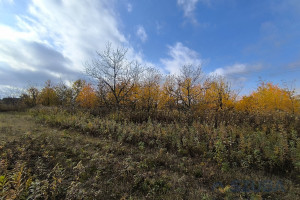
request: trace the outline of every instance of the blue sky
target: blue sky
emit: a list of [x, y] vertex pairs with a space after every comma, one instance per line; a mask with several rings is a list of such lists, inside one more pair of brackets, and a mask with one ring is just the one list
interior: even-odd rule
[[17, 88], [23, 88], [31, 84], [41, 85], [45, 80], [50, 79], [57, 81], [62, 80], [68, 82], [83, 77], [84, 62], [88, 61], [94, 56], [96, 50], [103, 50], [107, 42], [112, 42], [116, 46], [125, 45], [129, 50], [128, 57], [135, 59], [145, 65], [158, 67], [163, 73], [177, 74], [181, 65], [188, 64], [201, 65], [206, 75], [217, 74], [224, 76], [232, 83], [232, 87], [240, 90], [241, 95], [249, 93], [255, 89], [260, 79], [280, 84], [286, 81], [289, 85], [293, 84], [298, 93], [300, 93], [299, 77], [300, 73], [300, 0], [294, 0], [172, 0], [118, 0], [93, 0], [71, 1], [64, 0], [46, 1], [34, 0], [30, 1], [0, 0], [0, 91], [1, 95], [11, 92]]

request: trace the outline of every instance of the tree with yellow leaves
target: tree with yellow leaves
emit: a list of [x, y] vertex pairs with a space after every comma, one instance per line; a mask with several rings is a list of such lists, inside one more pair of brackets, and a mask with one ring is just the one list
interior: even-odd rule
[[148, 112], [150, 112], [150, 110], [155, 110], [158, 106], [160, 99], [160, 87], [161, 75], [156, 68], [147, 68], [145, 71], [143, 78], [140, 85], [137, 97], [139, 103], [138, 103], [140, 108], [147, 111]]
[[80, 92], [86, 85], [87, 84], [85, 80], [81, 79], [76, 80], [74, 83], [73, 81], [72, 88], [74, 99], [76, 99]]
[[59, 105], [66, 106], [71, 106], [73, 103], [73, 90], [69, 87], [62, 81], [56, 85], [55, 90], [58, 97]]
[[174, 75], [168, 75], [165, 79], [164, 83], [161, 90], [160, 99], [158, 106], [160, 110], [161, 108], [162, 110], [166, 109], [170, 109], [168, 110], [176, 109], [178, 106], [178, 98], [176, 84], [176, 80]]
[[183, 108], [190, 109], [199, 103], [199, 97], [201, 94], [203, 88], [201, 88], [201, 81], [203, 77], [201, 66], [187, 65], [183, 65], [180, 71], [182, 73], [176, 78], [177, 82], [177, 90], [176, 95], [177, 95], [180, 102], [180, 104]]
[[201, 87], [201, 81], [203, 77], [203, 72], [202, 74], [201, 66], [187, 65], [183, 65], [180, 70], [180, 75], [169, 75], [166, 79], [162, 89], [161, 101], [162, 107], [175, 108], [179, 109], [190, 110], [194, 109], [199, 103], [200, 97], [203, 92], [204, 87]]
[[26, 93], [22, 94], [21, 97], [22, 101], [28, 106], [30, 107], [34, 107], [37, 103], [38, 96], [39, 94], [39, 90], [35, 87], [32, 86], [27, 89]]
[[86, 64], [85, 70], [87, 75], [98, 81], [98, 85], [106, 92], [105, 96], [108, 95], [109, 101], [117, 110], [121, 105], [121, 104], [127, 101], [133, 90], [138, 81], [139, 74], [141, 73], [141, 69], [140, 64], [136, 61], [128, 61], [126, 56], [128, 49], [124, 48], [118, 48], [114, 51], [111, 47], [111, 44], [108, 44], [106, 48], [103, 52], [97, 52], [97, 57], [90, 62]]
[[96, 94], [94, 90], [90, 84], [86, 84], [79, 93], [76, 99], [76, 102], [79, 103], [80, 106], [84, 108], [95, 108], [97, 104], [97, 98]]
[[295, 96], [294, 90], [290, 90], [281, 88], [277, 85], [270, 82], [266, 82], [262, 81], [256, 91], [249, 96], [243, 97], [243, 99], [239, 101], [237, 106], [239, 110], [245, 111], [266, 112], [279, 111], [284, 112], [288, 112], [294, 114], [299, 112], [300, 105]]
[[43, 105], [45, 106], [49, 106], [58, 105], [59, 101], [58, 96], [52, 83], [49, 79], [47, 82], [46, 80], [45, 86], [39, 94], [38, 97], [38, 103]]
[[230, 85], [224, 78], [224, 77], [219, 76], [215, 76], [208, 80], [204, 83], [204, 87], [207, 88], [205, 93], [204, 96], [204, 100], [207, 108], [216, 111], [227, 109], [233, 109], [235, 100], [236, 98], [236, 94], [231, 90]]

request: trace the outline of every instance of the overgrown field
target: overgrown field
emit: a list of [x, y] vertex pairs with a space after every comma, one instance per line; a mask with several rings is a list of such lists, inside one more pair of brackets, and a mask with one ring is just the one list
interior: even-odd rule
[[128, 121], [117, 121], [110, 117], [96, 117], [85, 112], [77, 111], [72, 113], [60, 108], [53, 107], [32, 109], [29, 113], [0, 113], [0, 198], [5, 199], [300, 199], [300, 155], [299, 118], [295, 119], [289, 123], [280, 122], [251, 125], [247, 122], [238, 126], [233, 123], [222, 124], [216, 128], [211, 125], [194, 121], [191, 125], [182, 122], [164, 123], [149, 120], [143, 123], [135, 123]]

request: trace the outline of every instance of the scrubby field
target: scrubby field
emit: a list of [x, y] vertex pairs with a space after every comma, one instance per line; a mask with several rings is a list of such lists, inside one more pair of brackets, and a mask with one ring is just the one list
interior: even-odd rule
[[5, 199], [295, 199], [299, 199], [300, 195], [299, 177], [300, 171], [300, 140], [294, 125], [290, 127], [282, 125], [271, 127], [259, 127], [254, 129], [250, 126], [238, 127], [233, 125], [221, 126], [217, 128], [203, 124], [195, 123], [188, 125], [178, 123], [164, 124], [150, 121], [143, 123], [137, 123], [116, 121], [108, 118], [98, 118], [84, 112], [69, 113], [65, 110], [56, 108], [40, 108], [31, 110], [30, 113], [0, 113], [0, 198]]

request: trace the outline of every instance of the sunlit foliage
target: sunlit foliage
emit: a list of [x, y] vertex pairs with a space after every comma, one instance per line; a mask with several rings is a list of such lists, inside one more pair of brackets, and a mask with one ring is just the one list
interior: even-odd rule
[[90, 84], [86, 84], [79, 93], [76, 99], [80, 106], [86, 108], [94, 108], [96, 106], [97, 102], [97, 98], [96, 94], [94, 90]]

